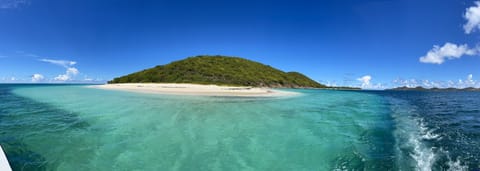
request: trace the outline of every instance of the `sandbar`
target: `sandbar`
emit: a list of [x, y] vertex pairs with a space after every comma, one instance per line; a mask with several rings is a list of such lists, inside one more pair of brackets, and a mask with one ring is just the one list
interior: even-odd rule
[[211, 96], [226, 96], [249, 97], [277, 97], [292, 96], [299, 95], [299, 93], [268, 88], [233, 86], [206, 85], [196, 84], [170, 83], [120, 83], [118, 84], [114, 84], [94, 85], [89, 87], [112, 90], [119, 90], [135, 92], [143, 93], [156, 94], [184, 95]]

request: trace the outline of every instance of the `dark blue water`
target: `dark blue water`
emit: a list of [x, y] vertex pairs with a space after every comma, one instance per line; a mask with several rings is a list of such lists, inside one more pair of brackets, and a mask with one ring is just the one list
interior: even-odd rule
[[433, 92], [411, 91], [376, 91], [371, 93], [378, 94], [385, 98], [389, 103], [391, 110], [391, 116], [395, 118], [396, 126], [396, 138], [399, 155], [397, 157], [401, 162], [414, 161], [417, 163], [415, 167], [400, 167], [406, 170], [414, 169], [417, 170], [480, 170], [480, 92]]

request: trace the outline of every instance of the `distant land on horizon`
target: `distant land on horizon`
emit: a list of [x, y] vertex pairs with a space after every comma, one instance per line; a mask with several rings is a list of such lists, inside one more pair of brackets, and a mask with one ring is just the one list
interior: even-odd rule
[[480, 91], [480, 88], [469, 87], [463, 88], [455, 88], [451, 87], [447, 88], [439, 88], [435, 87], [431, 88], [425, 88], [421, 86], [414, 87], [410, 87], [402, 86], [403, 87], [398, 87], [390, 89], [386, 89], [386, 90], [399, 91]]
[[[161, 65], [123, 76], [115, 78], [107, 83], [183, 83], [206, 84], [245, 86], [280, 88], [335, 88], [321, 84], [298, 72], [285, 72], [267, 65], [261, 63], [238, 57], [220, 56], [221, 55], [213, 56], [206, 55], [191, 57], [164, 65]], [[353, 89], [355, 88], [339, 87], [339, 89]]]

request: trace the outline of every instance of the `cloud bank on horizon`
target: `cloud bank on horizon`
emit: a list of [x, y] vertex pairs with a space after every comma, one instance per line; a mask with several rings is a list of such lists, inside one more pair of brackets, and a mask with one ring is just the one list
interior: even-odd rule
[[414, 79], [406, 79], [398, 78], [392, 81], [392, 84], [397, 85], [400, 87], [407, 87], [412, 88], [420, 86], [426, 88], [452, 88], [450, 87], [459, 88], [476, 87], [480, 87], [480, 82], [476, 80], [473, 79], [473, 74], [469, 74], [465, 79], [452, 80], [444, 81], [422, 80]]
[[[370, 89], [374, 90], [398, 87], [405, 87], [412, 88], [422, 86], [420, 87], [429, 88], [461, 88], [476, 87], [480, 87], [480, 81], [475, 80], [472, 74], [468, 74], [464, 79], [452, 80], [446, 80], [448, 81], [440, 80], [436, 80], [420, 79], [410, 78], [406, 79], [402, 78], [397, 78], [393, 80], [389, 83], [374, 83], [372, 75], [365, 75], [356, 79], [358, 86], [363, 89]], [[336, 82], [327, 81], [325, 82], [321, 82], [329, 86], [337, 86]], [[355, 87], [355, 84], [349, 86]]]

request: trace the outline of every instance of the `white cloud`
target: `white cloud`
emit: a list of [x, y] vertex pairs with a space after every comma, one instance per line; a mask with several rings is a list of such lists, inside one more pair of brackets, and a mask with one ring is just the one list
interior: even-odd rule
[[369, 88], [372, 89], [384, 89], [387, 87], [385, 85], [381, 83], [378, 83], [373, 85]]
[[33, 74], [31, 78], [31, 81], [34, 82], [38, 82], [43, 80], [44, 78], [44, 76], [40, 74]]
[[433, 84], [433, 82], [431, 82], [428, 80], [423, 80], [422, 82], [422, 86], [425, 87], [431, 87]]
[[[330, 81], [318, 81], [321, 83], [327, 86], [332, 87], [356, 87], [364, 89], [385, 89], [386, 87], [386, 85], [382, 83], [376, 83], [371, 81], [372, 79], [373, 78], [369, 75], [366, 75], [356, 79], [348, 79], [348, 82], [346, 81], [345, 80], [343, 84], [336, 83], [338, 82], [336, 80]], [[97, 79], [97, 81], [103, 81], [105, 80]], [[350, 81], [354, 81], [354, 82], [351, 83], [347, 83]], [[360, 82], [355, 82], [356, 81], [358, 81]]]
[[477, 84], [477, 80], [476, 82], [473, 78], [473, 74], [469, 74], [466, 78], [465, 80], [459, 79], [456, 83], [452, 81], [450, 82], [454, 83], [453, 86], [453, 87], [458, 88], [476, 87], [480, 86], [478, 85]]
[[45, 59], [44, 59], [40, 59], [40, 61], [41, 61], [57, 65], [67, 68], [70, 66], [72, 66], [76, 64], [76, 61], [62, 60]]
[[72, 80], [74, 76], [78, 75], [80, 73], [78, 69], [74, 67], [73, 66], [77, 63], [76, 61], [64, 60], [45, 59], [40, 59], [40, 61], [49, 63], [60, 66], [66, 68], [65, 74], [61, 74], [54, 78], [55, 81], [67, 81]]
[[56, 81], [65, 81], [70, 80], [70, 76], [66, 74], [60, 74], [62, 75], [59, 75], [53, 79]]
[[66, 73], [69, 75], [77, 75], [79, 73], [78, 69], [74, 68], [75, 67], [70, 67], [69, 69], [68, 67]]
[[425, 80], [425, 81], [413, 79], [403, 79], [399, 78], [392, 81], [395, 88], [396, 87], [403, 87], [403, 86], [411, 88], [415, 87], [420, 86], [419, 82], [421, 82], [423, 84], [431, 84], [431, 81]]
[[470, 74], [466, 77], [468, 78], [464, 81], [465, 86], [467, 87], [471, 87], [475, 86], [476, 82], [477, 81], [473, 80], [473, 76], [474, 75]]
[[336, 81], [321, 81], [319, 82], [327, 86], [332, 87], [336, 87], [337, 85]]
[[369, 88], [370, 86], [370, 82], [372, 78], [370, 75], [366, 75], [364, 76], [357, 79], [357, 80], [361, 82], [362, 83], [361, 86], [363, 88]]
[[21, 6], [29, 4], [29, 1], [25, 0], [0, 0], [0, 9], [13, 9], [21, 7]]
[[474, 55], [478, 53], [478, 49], [471, 49], [465, 44], [461, 45], [457, 45], [452, 43], [447, 42], [446, 44], [441, 47], [437, 45], [434, 45], [433, 49], [430, 50], [426, 55], [419, 58], [419, 61], [423, 63], [442, 64], [445, 60], [450, 59], [460, 58], [465, 55]]
[[16, 81], [18, 79], [16, 77], [12, 77], [11, 76], [10, 81]]
[[58, 76], [53, 79], [56, 81], [66, 81], [70, 80], [79, 73], [78, 69], [77, 69], [73, 67], [69, 67], [69, 69], [68, 67], [65, 74], [58, 75]]
[[449, 80], [448, 82], [447, 80], [447, 87], [455, 87], [455, 83], [453, 81]]
[[480, 1], [476, 1], [474, 6], [467, 8], [465, 13], [464, 16], [464, 17], [467, 21], [467, 23], [463, 25], [464, 30], [466, 34], [468, 34], [472, 33], [476, 29], [480, 29]]

